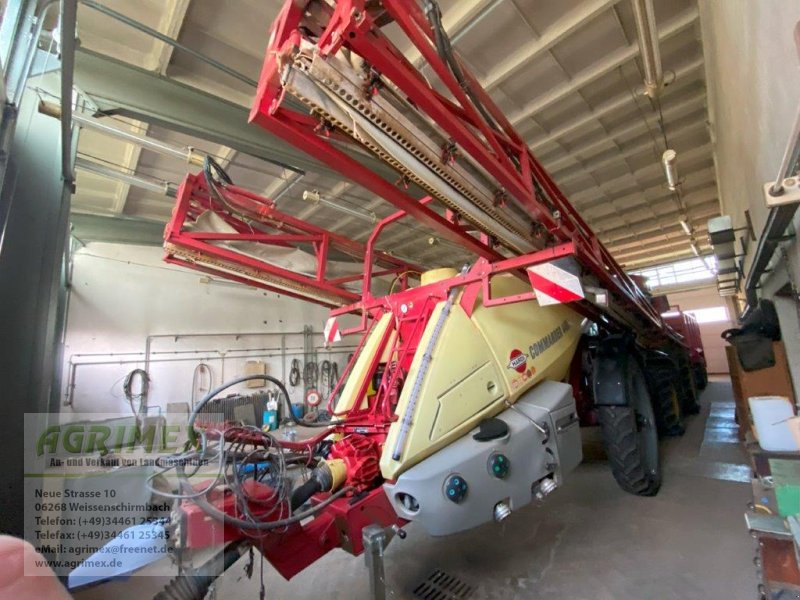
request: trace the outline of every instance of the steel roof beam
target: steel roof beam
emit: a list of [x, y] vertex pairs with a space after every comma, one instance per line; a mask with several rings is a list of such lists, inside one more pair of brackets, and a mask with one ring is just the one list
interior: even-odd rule
[[[634, 179], [637, 183], [640, 190], [642, 186], [642, 181], [655, 182], [659, 178], [664, 179], [663, 170], [659, 161], [632, 172], [625, 173], [612, 179], [601, 182], [597, 185], [584, 188], [577, 192], [567, 194], [572, 200], [573, 205], [582, 211], [599, 203], [610, 201], [607, 194], [615, 194], [620, 192], [605, 192], [602, 188], [612, 188], [619, 183], [624, 183]], [[694, 163], [701, 163], [705, 160], [711, 161], [712, 144], [708, 143], [684, 153], [679, 158], [681, 176], [685, 178], [689, 174], [701, 169], [690, 166]], [[590, 200], [578, 199], [596, 190], [600, 191], [604, 196]], [[634, 187], [633, 193], [637, 192]]]
[[[674, 226], [683, 230], [679, 223], [682, 216], [681, 212], [677, 210], [667, 210], [644, 219], [641, 215], [631, 215], [630, 219], [616, 219], [620, 224], [598, 234], [607, 244], [612, 244], [630, 237], [634, 235], [638, 236], [646, 234], [657, 234]], [[688, 211], [686, 216], [689, 223], [702, 225], [706, 216], [710, 217], [719, 213], [719, 203], [715, 193], [709, 193], [706, 200], [697, 203]]]
[[[615, 256], [619, 256], [624, 252], [631, 249], [635, 250], [654, 249], [663, 248], [665, 245], [682, 240], [687, 244], [691, 244], [691, 238], [688, 236], [679, 227], [666, 229], [663, 234], [650, 236], [633, 237], [626, 241], [606, 246]], [[707, 237], [707, 226], [702, 225], [695, 228], [695, 239], [701, 242]]]
[[[689, 257], [688, 255], [694, 256], [690, 246], [690, 239], [686, 236], [684, 239], [660, 244], [653, 249], [649, 250], [630, 252], [616, 252], [615, 256], [618, 261], [626, 265], [629, 269], [631, 264], [639, 263], [640, 264], [649, 261], [664, 261], [673, 257], [684, 256]], [[698, 239], [697, 244], [698, 248], [702, 251], [710, 249], [710, 246], [706, 240]]]
[[[581, 212], [604, 206], [611, 201], [618, 205], [633, 200], [643, 199], [644, 204], [663, 198], [668, 200], [675, 196], [660, 181], [653, 185], [643, 188], [637, 186], [632, 192], [627, 192], [623, 195], [612, 199], [605, 197], [596, 199], [592, 202], [583, 204], [580, 208]], [[709, 184], [715, 185], [714, 170], [711, 166], [694, 169], [684, 169], [682, 173], [686, 180], [683, 185], [684, 195], [686, 197]], [[691, 177], [691, 185], [688, 184]], [[639, 204], [635, 203], [630, 206]]]
[[[534, 99], [519, 111], [509, 116], [509, 121], [515, 126], [525, 119], [531, 117], [569, 96], [613, 70], [635, 58], [639, 53], [638, 43], [633, 43], [610, 54], [574, 76], [571, 80], [554, 88], [549, 92]], [[659, 31], [659, 40], [662, 41], [674, 36], [694, 25], [698, 18], [698, 9], [694, 7], [673, 18], [662, 26]]]
[[[552, 175], [563, 171], [563, 165], [569, 165], [571, 160], [575, 161], [573, 154], [583, 154], [596, 148], [615, 143], [613, 139], [642, 131], [650, 131], [658, 126], [658, 116], [654, 113], [644, 118], [636, 118], [623, 125], [610, 130], [603, 136], [577, 147], [567, 149], [568, 155], [549, 161], [544, 156], [540, 160]], [[704, 109], [705, 90], [701, 90], [684, 98], [680, 102], [663, 109], [664, 119], [674, 119]], [[675, 135], [674, 131], [668, 130], [669, 135]], [[653, 144], [652, 139], [649, 139], [649, 146]], [[705, 119], [700, 122], [705, 125]]]
[[[642, 239], [633, 239], [624, 244], [619, 244], [609, 249], [615, 256], [622, 260], [630, 253], [638, 253], [662, 250], [666, 248], [677, 248], [682, 251], [685, 245], [691, 249], [692, 240], [689, 236], [677, 234], [672, 231], [673, 235], [665, 234], [657, 237], [653, 236]], [[699, 249], [705, 240], [705, 231], [698, 231], [699, 236], [696, 236], [696, 242]]]
[[[580, 161], [573, 159], [577, 164], [551, 173], [558, 183], [562, 185], [584, 174], [600, 170], [610, 165], [616, 164], [624, 160], [653, 150], [654, 144], [653, 138], [648, 136], [644, 141], [635, 145], [615, 151], [607, 156], [602, 153], [597, 154], [585, 161]], [[671, 146], [677, 140], [689, 135], [707, 131], [706, 121], [701, 119], [692, 121], [680, 127], [669, 130]], [[706, 136], [709, 140], [711, 136]]]
[[[681, 261], [698, 258], [689, 247], [688, 252], [681, 251], [677, 251], [671, 254], [653, 254], [652, 256], [630, 261], [626, 261], [621, 263], [626, 271], [638, 270], [661, 265], [670, 264]], [[704, 258], [711, 254], [710, 248], [698, 248]], [[715, 285], [714, 279], [708, 279], [708, 286]], [[698, 286], [702, 283], [698, 281]]]
[[84, 213], [73, 211], [70, 216], [70, 221], [73, 227], [71, 234], [83, 242], [97, 241], [101, 242], [158, 246], [163, 246], [164, 222], [138, 218], [115, 216], [103, 216], [90, 213]]
[[486, 91], [490, 91], [520, 71], [538, 57], [548, 51], [557, 44], [586, 24], [622, 0], [596, 0], [581, 5], [565, 14], [549, 27], [541, 33], [539, 37], [520, 47], [489, 72], [485, 78], [480, 81], [481, 85]]
[[[248, 125], [248, 109], [192, 87], [114, 59], [78, 47], [75, 59], [75, 81], [77, 86], [95, 101], [103, 113], [119, 115], [143, 121], [215, 143], [220, 144], [280, 166], [340, 178], [340, 174], [258, 127]], [[397, 178], [395, 172], [381, 161], [361, 153], [353, 153], [355, 158], [391, 182]]]
[[[607, 247], [613, 252], [617, 254], [627, 251], [638, 251], [648, 249], [657, 249], [663, 245], [683, 240], [687, 243], [691, 242], [690, 236], [687, 236], [679, 226], [674, 227], [670, 226], [661, 231], [657, 234], [643, 234], [639, 236], [632, 236], [624, 240], [609, 244], [604, 241]], [[695, 229], [695, 238], [698, 240], [705, 240], [707, 229], [707, 225], [698, 225]]]
[[[684, 237], [688, 237], [676, 218], [680, 215], [676, 211], [659, 215], [659, 218], [669, 222], [667, 224], [661, 223], [655, 226], [652, 219], [633, 221], [625, 229], [627, 234], [612, 238], [607, 234], [600, 234], [601, 238], [607, 247], [624, 244], [647, 235], [655, 236], [666, 235], [673, 233], [681, 233]], [[719, 212], [717, 198], [712, 199], [697, 205], [688, 217], [689, 222], [693, 225], [694, 232], [706, 229], [706, 220]], [[620, 232], [622, 227], [615, 231]]]
[[[528, 145], [534, 153], [544, 146], [580, 129], [587, 124], [595, 122], [602, 118], [635, 102], [635, 98], [628, 91], [614, 98], [599, 105], [581, 118], [571, 120], [563, 125], [552, 130], [545, 137], [537, 138]], [[696, 81], [703, 79], [703, 71], [704, 63], [702, 58], [693, 61], [676, 70], [676, 81], [666, 88], [662, 101]]]
[[[625, 215], [629, 214], [633, 209], [639, 208], [649, 210], [653, 218], [658, 219], [658, 214], [654, 208], [646, 198], [644, 202], [637, 202], [634, 208], [630, 206], [620, 206], [618, 199], [603, 199], [591, 208], [600, 209], [606, 207], [611, 209], [611, 214], [601, 215], [619, 222], [625, 222]], [[590, 222], [594, 222], [597, 217], [593, 218], [586, 209], [582, 209], [582, 213]], [[676, 208], [680, 208], [675, 197], [671, 194], [664, 194], [669, 200], [673, 202]], [[635, 197], [633, 198], [642, 197], [641, 187], [637, 192], [625, 198]], [[710, 165], [706, 168], [711, 172], [712, 166]], [[637, 186], [643, 185], [637, 179]], [[648, 169], [644, 169], [636, 173], [640, 173]], [[690, 170], [687, 174], [694, 174]]]
[[[653, 219], [634, 220], [622, 219], [617, 215], [596, 219], [594, 223], [599, 235], [607, 239], [614, 234], [628, 234], [633, 226], [644, 224], [653, 225]], [[696, 195], [692, 204], [686, 208], [690, 222], [693, 216], [701, 207], [705, 207], [712, 202], [716, 203], [717, 211], [719, 213], [719, 203], [716, 188], [713, 184], [706, 187], [703, 192]], [[625, 211], [632, 213], [642, 208], [669, 205], [675, 206], [668, 196], [657, 201], [647, 202], [631, 207], [630, 211]], [[658, 219], [673, 218], [673, 222], [677, 225], [682, 213], [678, 210], [668, 210], [656, 213]], [[605, 222], [615, 225], [604, 230], [597, 223]], [[616, 225], [622, 221], [625, 225]]]
[[[170, 38], [177, 38], [185, 19], [190, 0], [178, 0], [171, 3], [162, 17], [157, 30]], [[159, 43], [150, 56], [152, 70], [160, 75], [165, 75], [167, 67], [174, 51], [174, 46], [164, 43]], [[133, 144], [128, 146], [123, 166], [131, 169], [135, 172], [139, 164], [142, 149], [140, 145]], [[130, 185], [121, 182], [118, 188], [114, 209], [117, 214], [123, 214], [129, 197]], [[140, 126], [142, 135], [146, 135], [149, 128], [146, 123], [133, 123], [134, 126]]]

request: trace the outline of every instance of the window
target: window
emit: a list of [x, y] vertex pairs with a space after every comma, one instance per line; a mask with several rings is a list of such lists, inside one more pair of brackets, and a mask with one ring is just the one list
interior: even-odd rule
[[716, 267], [716, 259], [713, 255], [708, 257], [695, 258], [664, 265], [653, 267], [631, 272], [632, 274], [641, 276], [645, 278], [650, 289], [663, 288], [714, 279]]
[[718, 306], [713, 307], [684, 311], [691, 314], [697, 319], [698, 324], [722, 322], [729, 321], [729, 317], [727, 309], [725, 306]]

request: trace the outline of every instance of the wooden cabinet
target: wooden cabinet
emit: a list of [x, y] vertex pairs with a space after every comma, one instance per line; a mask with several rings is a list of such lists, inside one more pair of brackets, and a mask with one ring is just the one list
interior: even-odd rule
[[772, 395], [789, 397], [794, 405], [795, 397], [788, 365], [785, 347], [783, 342], [773, 342], [773, 351], [775, 355], [775, 363], [773, 367], [752, 371], [744, 371], [740, 365], [735, 347], [731, 345], [726, 346], [726, 353], [729, 366], [736, 406], [736, 416], [739, 427], [739, 438], [743, 440], [752, 423], [748, 402], [748, 397]]

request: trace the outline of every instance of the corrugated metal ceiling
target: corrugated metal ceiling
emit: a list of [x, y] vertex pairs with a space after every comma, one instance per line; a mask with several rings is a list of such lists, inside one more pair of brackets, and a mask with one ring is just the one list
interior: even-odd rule
[[[680, 210], [665, 184], [660, 158], [666, 144], [657, 112], [641, 92], [642, 73], [630, 0], [443, 0], [444, 23], [456, 48], [575, 205], [622, 264], [633, 268], [693, 255], [689, 239], [679, 224]], [[719, 210], [707, 113], [703, 58], [697, 7], [694, 0], [659, 0], [655, 3], [664, 72], [672, 82], [661, 99], [664, 129], [669, 146], [677, 150], [685, 204], [701, 250], [705, 249], [705, 222]], [[256, 80], [267, 42], [267, 29], [282, 3], [277, 0], [138, 0], [105, 0], [109, 6]], [[271, 197], [282, 192], [281, 209], [361, 241], [370, 231], [369, 223], [302, 200], [302, 191], [316, 188], [326, 197], [380, 216], [393, 212], [390, 206], [356, 185], [309, 173], [287, 191], [293, 173], [223, 147], [134, 121], [115, 122], [158, 139], [198, 148], [221, 158], [236, 183]], [[248, 107], [254, 90], [188, 55], [82, 5], [79, 9], [79, 36], [84, 47], [145, 68]], [[165, 221], [172, 210], [172, 199], [80, 171], [73, 207], [75, 211]], [[188, 165], [94, 132], [81, 133], [79, 154], [139, 174], [179, 183]], [[382, 238], [385, 249], [433, 264], [454, 264], [465, 257], [458, 247], [445, 242], [429, 243], [431, 236], [420, 227], [414, 236], [404, 227]], [[419, 56], [400, 45], [411, 59], [420, 62]]]

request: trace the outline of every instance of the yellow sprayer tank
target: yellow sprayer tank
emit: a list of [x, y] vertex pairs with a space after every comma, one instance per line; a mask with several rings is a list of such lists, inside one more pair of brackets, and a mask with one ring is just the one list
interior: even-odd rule
[[[417, 394], [410, 427], [403, 443], [403, 451], [399, 460], [393, 460], [392, 455], [414, 387], [408, 383], [416, 380], [424, 354], [446, 302], [442, 301], [434, 309], [420, 340], [396, 408], [397, 419], [390, 428], [380, 462], [381, 473], [385, 479], [392, 480], [411, 467], [464, 435], [483, 419], [496, 415], [513, 403], [527, 390], [544, 380], [561, 380], [566, 376], [581, 333], [582, 317], [565, 305], [541, 306], [534, 300], [484, 308], [479, 300], [470, 318], [456, 301], [443, 323], [432, 350], [430, 368], [426, 370]], [[394, 318], [387, 312], [374, 327], [358, 358], [337, 405], [337, 412], [348, 409], [356, 403], [355, 395], [367, 373], [380, 339], [394, 335]], [[492, 279], [492, 297], [507, 296], [529, 290], [522, 281], [512, 275], [500, 275]], [[422, 285], [456, 275], [454, 270], [441, 269], [424, 274]], [[393, 358], [385, 356], [383, 362]]]

